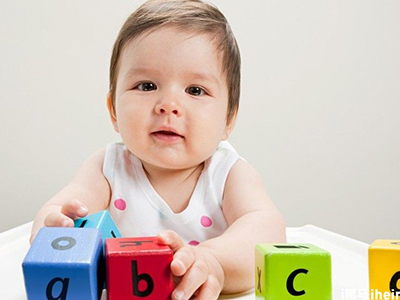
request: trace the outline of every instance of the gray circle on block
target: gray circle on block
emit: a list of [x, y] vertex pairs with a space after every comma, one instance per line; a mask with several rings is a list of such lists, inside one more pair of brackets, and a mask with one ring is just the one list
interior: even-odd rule
[[[56, 250], [68, 250], [72, 248], [76, 245], [76, 241], [74, 238], [66, 236], [55, 239], [51, 244], [52, 248]], [[68, 244], [64, 245], [62, 245], [59, 243], [64, 241], [64, 242], [68, 242]]]

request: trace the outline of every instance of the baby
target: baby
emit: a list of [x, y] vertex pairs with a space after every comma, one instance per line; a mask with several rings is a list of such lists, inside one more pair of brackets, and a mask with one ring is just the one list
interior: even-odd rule
[[146, 2], [129, 17], [121, 29], [113, 48], [110, 70], [110, 88], [106, 99], [113, 128], [121, 135], [123, 143], [111, 143], [88, 158], [70, 183], [44, 205], [35, 218], [31, 236], [31, 242], [42, 226], [74, 226], [73, 220], [107, 208], [123, 236], [157, 236], [160, 243], [169, 245], [175, 254], [170, 268], [177, 283], [171, 299], [217, 299], [220, 293], [238, 293], [254, 287], [254, 248], [256, 243], [269, 242], [281, 243], [286, 241], [284, 221], [277, 209], [268, 197], [259, 174], [226, 141], [234, 127], [238, 109], [240, 89], [240, 54], [236, 41], [224, 16], [217, 8], [200, 0], [158, 0]]

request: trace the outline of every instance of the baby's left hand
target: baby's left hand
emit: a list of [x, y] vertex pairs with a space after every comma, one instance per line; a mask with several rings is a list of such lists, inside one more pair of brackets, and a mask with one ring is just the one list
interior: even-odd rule
[[224, 282], [224, 272], [222, 267], [210, 249], [200, 246], [196, 246], [186, 245], [178, 234], [173, 231], [170, 230], [161, 232], [158, 236], [158, 243], [169, 245], [174, 253], [174, 257], [171, 263], [171, 270], [172, 274], [180, 279], [179, 283], [172, 294], [172, 299], [177, 300], [187, 300], [194, 296], [196, 300], [217, 300], [223, 288]]

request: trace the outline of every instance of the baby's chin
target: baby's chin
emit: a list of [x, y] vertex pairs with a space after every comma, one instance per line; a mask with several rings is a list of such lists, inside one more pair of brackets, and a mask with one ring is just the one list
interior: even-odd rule
[[135, 151], [131, 151], [134, 155], [140, 159], [145, 169], [152, 168], [160, 170], [169, 170], [173, 171], [193, 169], [204, 163], [209, 157], [211, 157], [215, 149], [186, 149], [182, 151], [182, 149], [175, 149], [171, 147], [170, 149], [134, 149]]

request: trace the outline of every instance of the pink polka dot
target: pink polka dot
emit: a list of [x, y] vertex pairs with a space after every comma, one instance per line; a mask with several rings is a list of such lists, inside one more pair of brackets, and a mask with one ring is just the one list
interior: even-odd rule
[[200, 220], [202, 226], [204, 227], [208, 227], [212, 226], [212, 222], [213, 223], [211, 219], [210, 218], [206, 216], [202, 216], [201, 218], [201, 222]]
[[126, 208], [126, 203], [123, 199], [119, 198], [120, 199], [116, 199], [114, 202], [114, 206], [118, 209], [121, 210], [125, 210]]
[[200, 244], [198, 241], [193, 240], [188, 243], [188, 244], [192, 246], [196, 246]]

